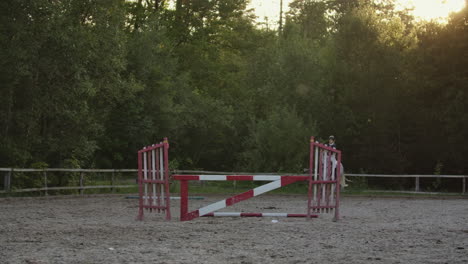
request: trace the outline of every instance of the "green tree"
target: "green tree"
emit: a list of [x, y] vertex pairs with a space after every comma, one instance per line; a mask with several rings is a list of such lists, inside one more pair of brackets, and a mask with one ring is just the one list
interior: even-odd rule
[[250, 136], [244, 139], [243, 144], [244, 149], [240, 154], [238, 166], [242, 169], [257, 172], [302, 172], [302, 170], [307, 163], [308, 151], [309, 151], [308, 144], [310, 136], [316, 130], [313, 126], [304, 124], [303, 120], [298, 116], [294, 109], [289, 109], [281, 107], [277, 107], [264, 120], [260, 120], [251, 124], [250, 129]]

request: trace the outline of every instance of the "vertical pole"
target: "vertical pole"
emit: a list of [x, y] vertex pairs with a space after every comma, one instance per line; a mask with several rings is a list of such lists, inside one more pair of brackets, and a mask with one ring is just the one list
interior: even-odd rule
[[[154, 157], [153, 156], [153, 150], [149, 150], [147, 153], [147, 172], [148, 176], [147, 177], [150, 181], [148, 182], [147, 183], [149, 189], [148, 198], [149, 198], [148, 203], [149, 206], [153, 206], [154, 204], [153, 197], [154, 199], [154, 194], [152, 190], [155, 184], [154, 182], [151, 182], [152, 178], [152, 174], [153, 166], [152, 168], [153, 163], [152, 161]], [[152, 211], [154, 209], [150, 207], [149, 209], [151, 213]], [[153, 145], [150, 147], [154, 147], [154, 143]]]
[[[331, 172], [331, 176], [330, 180], [333, 181], [337, 180], [336, 179], [336, 173], [337, 163], [336, 156], [336, 152], [334, 152], [332, 156]], [[335, 193], [336, 185], [335, 183], [331, 183], [330, 186], [330, 192], [329, 196], [332, 207], [334, 203], [335, 205]], [[330, 208], [330, 212], [333, 212], [334, 208]]]
[[335, 212], [334, 221], [338, 221], [340, 218], [339, 210], [340, 202], [340, 192], [341, 186], [340, 188], [341, 176], [341, 172], [342, 174], [341, 167], [341, 151], [338, 151], [337, 154], [337, 174], [336, 193], [336, 202], [335, 207], [336, 205]]
[[[157, 148], [155, 152], [155, 158], [156, 156], [155, 165], [156, 170], [155, 179], [159, 181], [162, 181], [163, 179], [161, 172], [162, 171], [161, 164], [162, 164], [161, 161], [162, 158], [160, 148]], [[163, 192], [162, 188], [163, 184], [160, 182], [156, 184], [156, 194], [157, 198], [158, 214], [161, 210], [161, 204], [163, 204], [165, 203], [161, 200], [165, 198], [163, 197], [162, 196]]]
[[111, 179], [111, 189], [112, 193], [115, 193], [114, 182], [115, 184], [115, 168], [112, 172]]
[[170, 203], [169, 176], [169, 165], [168, 152], [169, 146], [168, 139], [164, 137], [164, 167], [165, 173], [164, 171], [165, 180], [164, 178], [165, 183], [166, 195], [166, 220], [171, 220]]
[[148, 202], [148, 189], [149, 183], [145, 180], [148, 180], [148, 169], [147, 165], [148, 160], [148, 156], [147, 152], [146, 147], [144, 147], [142, 153], [143, 162], [142, 173], [143, 178], [142, 179], [142, 183], [144, 187], [143, 202], [143, 206], [145, 206], [149, 205]]
[[415, 191], [418, 192], [420, 191], [419, 181], [419, 177], [415, 177]]
[[180, 209], [180, 220], [183, 221], [187, 220], [188, 210], [188, 181], [186, 180], [180, 180], [180, 202], [181, 200]]
[[466, 178], [468, 177], [464, 176], [462, 179], [462, 194], [465, 194], [466, 192]]
[[[324, 158], [326, 154], [326, 150], [320, 148], [319, 151], [319, 166], [318, 179], [319, 181], [323, 181], [324, 179], [324, 172], [326, 172], [326, 170], [324, 167]], [[319, 183], [321, 184], [318, 184], [316, 196], [317, 204], [317, 212], [321, 213], [321, 207], [320, 209], [321, 203], [322, 191], [322, 187], [323, 183]]]
[[44, 180], [45, 196], [49, 195], [48, 194], [47, 187], [48, 189], [47, 180], [47, 173], [44, 169], [43, 174]]
[[163, 145], [162, 146], [158, 148], [159, 156], [158, 163], [159, 161], [159, 166], [160, 170], [159, 171], [160, 184], [158, 184], [160, 191], [160, 198], [161, 202], [163, 209], [162, 207], [163, 212], [167, 207], [167, 202], [165, 198], [166, 197], [165, 194], [166, 193], [165, 188], [165, 178], [164, 159], [164, 143], [162, 142], [159, 143]]
[[80, 195], [83, 195], [84, 193], [84, 187], [83, 189], [84, 185], [84, 181], [83, 172], [80, 172]]
[[310, 140], [310, 144], [309, 151], [310, 151], [309, 158], [309, 176], [308, 195], [308, 200], [307, 215], [307, 219], [310, 219], [311, 214], [312, 198], [312, 179], [313, 170], [314, 150], [314, 137], [312, 136]]
[[[319, 142], [314, 142], [314, 170], [313, 175], [314, 181], [317, 181], [319, 176], [319, 158], [320, 160], [319, 149], [320, 149], [317, 144]], [[318, 185], [314, 183], [312, 193], [313, 191], [312, 198], [312, 206], [313, 208], [316, 204], [317, 206], [317, 199], [318, 193], [317, 191]], [[314, 212], [317, 212], [317, 208], [315, 208]]]
[[143, 192], [142, 173], [142, 156], [141, 149], [138, 153], [138, 178], [139, 196], [139, 212], [137, 218], [137, 220], [143, 220]]
[[6, 192], [10, 192], [11, 190], [11, 180], [13, 172], [13, 168], [11, 168], [11, 170], [7, 172], [7, 173], [4, 179], [4, 189]]
[[[326, 185], [325, 183], [325, 203], [327, 208], [325, 208], [325, 212], [328, 213], [330, 212], [330, 207], [329, 209], [330, 203], [330, 194], [332, 186], [332, 184], [331, 183], [327, 183]], [[326, 181], [330, 181], [332, 176], [333, 171], [332, 158], [332, 156], [335, 154], [331, 151], [329, 151], [329, 155], [327, 159], [327, 164], [328, 170], [326, 176]]]
[[[150, 169], [151, 175], [151, 180], [155, 181], [152, 183], [152, 204], [153, 206], [157, 206], [158, 205], [157, 202], [159, 202], [159, 197], [157, 197], [157, 189], [158, 183], [155, 182], [157, 180], [156, 176], [156, 172], [157, 154], [156, 156], [157, 151], [153, 150], [151, 150], [151, 171]], [[157, 211], [160, 212], [160, 210], [158, 207]]]
[[[324, 152], [323, 165], [323, 169], [322, 180], [327, 180], [327, 177], [329, 173], [329, 166], [328, 162], [330, 158], [331, 152], [332, 151], [325, 150]], [[323, 213], [326, 212], [326, 189], [327, 185], [328, 184], [324, 183], [320, 185], [322, 189], [321, 192], [321, 200], [323, 204], [323, 208], [319, 211]]]

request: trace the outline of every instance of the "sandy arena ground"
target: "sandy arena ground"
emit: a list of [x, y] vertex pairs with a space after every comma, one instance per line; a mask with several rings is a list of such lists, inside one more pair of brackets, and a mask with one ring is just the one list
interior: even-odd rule
[[[342, 200], [342, 221], [332, 223], [330, 214], [311, 221], [299, 218], [200, 218], [187, 222], [178, 222], [179, 201], [173, 201], [173, 221], [165, 222], [163, 216], [155, 213], [147, 213], [143, 222], [136, 221], [138, 200], [125, 199], [125, 195], [80, 196], [33, 198], [0, 198], [0, 263], [246, 263], [455, 263], [468, 263], [468, 199], [346, 198]], [[294, 196], [264, 195], [241, 203], [224, 211], [267, 212], [305, 213], [306, 196]], [[191, 209], [219, 200], [221, 196], [206, 196], [204, 201], [190, 201]]]

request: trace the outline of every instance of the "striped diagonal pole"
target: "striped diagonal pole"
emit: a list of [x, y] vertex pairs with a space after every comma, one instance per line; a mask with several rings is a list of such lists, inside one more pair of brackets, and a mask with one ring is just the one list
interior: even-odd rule
[[[304, 181], [309, 178], [306, 176], [282, 176], [260, 175], [173, 175], [173, 179], [180, 180], [181, 196], [181, 221], [187, 221], [202, 216], [206, 215], [248, 199], [282, 187], [298, 181]], [[188, 180], [249, 180], [266, 181], [270, 180], [271, 182], [260, 186], [240, 194], [219, 201], [190, 212], [188, 212]]]

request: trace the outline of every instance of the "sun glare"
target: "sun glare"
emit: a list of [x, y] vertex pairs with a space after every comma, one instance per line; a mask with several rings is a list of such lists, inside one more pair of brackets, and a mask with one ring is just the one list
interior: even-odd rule
[[[430, 20], [434, 19], [442, 22], [446, 20], [450, 13], [459, 11], [463, 9], [465, 5], [465, 0], [396, 0], [398, 8], [414, 8], [413, 12], [412, 12], [416, 19], [425, 20]], [[268, 24], [272, 26], [278, 24], [280, 9], [280, 0], [251, 0], [249, 7], [255, 9], [255, 13], [258, 17], [257, 21], [263, 22], [268, 19]], [[283, 0], [283, 12], [287, 12], [289, 3], [293, 0]]]
[[446, 20], [451, 12], [457, 12], [463, 9], [465, 5], [465, 0], [410, 0], [408, 1], [398, 1], [401, 6], [410, 8], [414, 8], [413, 14], [416, 18], [424, 20], [430, 20], [434, 19], [439, 20]]

